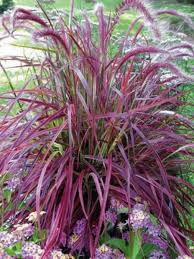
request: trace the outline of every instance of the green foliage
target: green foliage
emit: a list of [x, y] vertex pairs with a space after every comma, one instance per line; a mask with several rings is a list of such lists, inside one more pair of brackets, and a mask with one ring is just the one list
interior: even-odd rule
[[128, 247], [125, 241], [121, 239], [115, 238], [114, 239], [110, 239], [107, 243], [109, 245], [114, 248], [117, 248], [121, 250], [125, 255], [126, 256], [130, 255], [129, 254]]
[[13, 1], [11, 0], [3, 0], [2, 3], [2, 5], [0, 7], [0, 14], [4, 12], [13, 7]]
[[45, 240], [47, 234], [47, 230], [45, 229], [39, 230], [37, 226], [36, 225], [33, 236], [31, 238], [32, 242], [36, 243], [34, 244], [38, 244], [42, 241]]
[[147, 258], [156, 248], [157, 247], [153, 244], [144, 244], [140, 250], [136, 258], [138, 259], [139, 258]]
[[23, 257], [21, 257], [22, 243], [20, 242], [18, 242], [16, 243], [12, 246], [5, 249], [5, 251], [6, 251], [9, 256], [10, 254], [10, 256], [15, 258], [15, 257], [19, 259]]
[[183, 3], [190, 4], [194, 4], [194, 0], [178, 0], [178, 2]]
[[8, 204], [10, 202], [11, 198], [11, 191], [8, 189], [4, 189], [3, 191], [3, 195], [7, 202]]
[[105, 243], [109, 245], [113, 248], [116, 248], [122, 251], [127, 259], [142, 259], [148, 256], [149, 256], [150, 253], [156, 249], [156, 246], [152, 244], [146, 244], [142, 245], [142, 235], [141, 231], [137, 232], [135, 232], [131, 231], [129, 234], [129, 242], [127, 242], [121, 239], [116, 238], [110, 239]]

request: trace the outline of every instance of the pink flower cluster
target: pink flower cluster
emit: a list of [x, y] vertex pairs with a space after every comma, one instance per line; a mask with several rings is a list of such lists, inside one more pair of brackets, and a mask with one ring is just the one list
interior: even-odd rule
[[[143, 237], [144, 238], [144, 242], [146, 242], [154, 244], [160, 248], [162, 250], [166, 250], [168, 247], [168, 243], [161, 238], [161, 229], [160, 225], [157, 225], [153, 224], [147, 211], [146, 210], [145, 205], [138, 203], [133, 207], [130, 218], [130, 222], [132, 225], [133, 229], [137, 230], [138, 229], [142, 228], [146, 229], [146, 232]], [[165, 255], [165, 258], [167, 258], [167, 255]]]
[[81, 218], [83, 219], [77, 221], [73, 229], [73, 232], [68, 241], [68, 247], [72, 250], [70, 251], [81, 250], [84, 246], [85, 245], [84, 243], [84, 239], [82, 239], [83, 241], [81, 242], [80, 243], [80, 238], [83, 234], [84, 235], [87, 225], [87, 220], [85, 218]]
[[[153, 252], [150, 256], [151, 259], [156, 258], [167, 259], [169, 255], [161, 251], [165, 251], [168, 247], [168, 243], [164, 240], [162, 239], [161, 226], [158, 224], [153, 223], [147, 210], [145, 205], [140, 203], [136, 203], [133, 207], [130, 214], [129, 221], [128, 219], [125, 223], [119, 222], [118, 221], [117, 228], [119, 229], [123, 239], [127, 241], [129, 240], [129, 227], [131, 226], [133, 230], [143, 229], [143, 241], [146, 243], [150, 243], [156, 245], [160, 250], [156, 252]], [[112, 223], [112, 225], [115, 225], [119, 219], [118, 215], [119, 211], [119, 210], [123, 208], [123, 205], [119, 203], [120, 202], [113, 198], [111, 201], [111, 205], [110, 207], [106, 212], [105, 217], [106, 221]], [[108, 253], [109, 249], [107, 252]]]
[[38, 245], [32, 242], [25, 242], [22, 247], [22, 258], [29, 259], [33, 259], [34, 257], [38, 259], [39, 258], [41, 258], [41, 254], [42, 256], [44, 250]]
[[132, 226], [134, 230], [135, 230], [145, 227], [149, 226], [150, 222], [150, 218], [145, 209], [145, 206], [143, 204], [139, 204], [139, 203], [135, 205], [132, 210], [130, 217], [130, 223]]
[[151, 253], [149, 257], [149, 259], [169, 259], [169, 256], [165, 253], [164, 253], [161, 251], [155, 251]]
[[177, 259], [191, 259], [193, 258], [187, 255], [181, 255], [180, 257], [179, 255]]
[[6, 248], [15, 244], [15, 243], [19, 241], [17, 236], [16, 236], [13, 234], [6, 232], [8, 231], [2, 231], [4, 232], [0, 232], [0, 244], [1, 244]]
[[110, 200], [111, 203], [111, 207], [110, 205], [111, 208], [116, 210], [117, 211], [118, 211], [124, 208], [124, 205], [118, 200], [113, 197], [112, 199], [111, 197], [111, 202]]
[[24, 224], [18, 224], [14, 226], [15, 228], [13, 232], [12, 231], [13, 236], [14, 234], [18, 239], [19, 240], [27, 239], [33, 235], [34, 231], [34, 226], [30, 223], [26, 223]]
[[108, 222], [112, 223], [114, 226], [116, 224], [117, 218], [117, 212], [116, 214], [115, 210], [110, 209], [106, 211], [105, 216], [105, 220]]
[[104, 245], [100, 246], [97, 250], [96, 248], [95, 259], [125, 259], [125, 256], [117, 249], [113, 249], [103, 244]]
[[114, 198], [111, 198], [110, 204], [110, 208], [106, 211], [105, 216], [105, 220], [108, 222], [113, 223], [111, 224], [115, 225], [117, 221], [117, 215], [122, 208], [124, 208], [123, 204], [118, 200], [113, 197]]
[[73, 229], [73, 233], [77, 235], [80, 235], [84, 233], [82, 232], [84, 232], [87, 225], [87, 220], [85, 218], [81, 218], [83, 219], [77, 221]]

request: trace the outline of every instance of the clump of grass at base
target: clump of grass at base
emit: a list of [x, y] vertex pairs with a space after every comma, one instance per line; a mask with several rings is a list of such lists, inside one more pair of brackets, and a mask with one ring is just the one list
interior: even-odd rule
[[[134, 21], [125, 36], [119, 40], [116, 53], [112, 56], [111, 46], [114, 29], [123, 13], [132, 8], [143, 14], [150, 30], [156, 38], [160, 37], [156, 19], [157, 14], [152, 14], [147, 7], [137, 0], [132, 1], [123, 1], [112, 16], [106, 18], [102, 4], [97, 6], [96, 15], [98, 23], [97, 40], [94, 41], [93, 26], [87, 14], [83, 14], [83, 21], [78, 23], [75, 18], [70, 26], [65, 18], [60, 17], [56, 24], [52, 24], [48, 16], [44, 20], [27, 9], [17, 9], [11, 19], [14, 31], [19, 27], [29, 28], [33, 39], [46, 47], [45, 58], [40, 62], [36, 85], [29, 88], [27, 83], [21, 90], [15, 91], [16, 97], [1, 94], [2, 99], [8, 99], [6, 107], [2, 108], [6, 114], [0, 121], [0, 140], [2, 144], [0, 152], [0, 171], [2, 175], [8, 172], [19, 177], [21, 182], [10, 196], [15, 206], [25, 200], [25, 207], [20, 210], [14, 208], [4, 213], [5, 220], [12, 216], [13, 223], [24, 220], [30, 213], [36, 210], [38, 215], [38, 228], [47, 230], [44, 257], [55, 247], [60, 247], [71, 252], [82, 251], [89, 257], [94, 257], [105, 222], [105, 212], [112, 196], [130, 210], [138, 197], [145, 201], [168, 234], [171, 243], [177, 250], [180, 255], [191, 255], [183, 234], [188, 237], [191, 233], [191, 227], [186, 217], [189, 212], [188, 206], [193, 203], [186, 190], [194, 187], [179, 177], [179, 168], [192, 159], [191, 138], [190, 133], [191, 122], [175, 113], [173, 109], [182, 103], [179, 100], [180, 94], [176, 89], [183, 83], [194, 80], [175, 66], [174, 62], [178, 57], [176, 48], [183, 49], [182, 54], [187, 56], [182, 45], [160, 48], [155, 44], [149, 44], [149, 40], [140, 37], [144, 24], [140, 24], [135, 35], [130, 32], [139, 20]], [[86, 225], [82, 234], [77, 238], [72, 247], [68, 246], [69, 239], [77, 222], [84, 217]], [[19, 101], [23, 106], [16, 116], [9, 116], [11, 109]], [[176, 132], [179, 126], [184, 127], [184, 132]], [[39, 217], [40, 211], [46, 211], [44, 217]], [[184, 159], [176, 154], [184, 154]], [[4, 200], [5, 208], [8, 204]], [[93, 231], [97, 226], [97, 232]]]

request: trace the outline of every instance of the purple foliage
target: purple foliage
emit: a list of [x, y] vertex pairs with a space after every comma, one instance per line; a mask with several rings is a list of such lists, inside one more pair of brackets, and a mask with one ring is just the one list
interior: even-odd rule
[[116, 10], [116, 14], [115, 21], [118, 21], [121, 14], [128, 10], [133, 9], [134, 11], [134, 9], [140, 12], [141, 15], [142, 13], [145, 19], [153, 29], [154, 32], [157, 37], [160, 37], [160, 33], [158, 29], [156, 21], [155, 16], [150, 10], [150, 7], [148, 7], [140, 0], [123, 0], [117, 8]]
[[[128, 207], [131, 216], [128, 222], [135, 228], [149, 228], [149, 240], [165, 250], [168, 244], [160, 238], [160, 229], [152, 225], [143, 205], [134, 205], [138, 196], [145, 201], [153, 214], [170, 237], [169, 242], [176, 246], [179, 254], [192, 255], [186, 244], [185, 236], [193, 234], [186, 216], [190, 213], [189, 206], [194, 204], [187, 190], [194, 187], [180, 177], [180, 169], [192, 161], [191, 137], [190, 132], [192, 121], [171, 110], [184, 104], [180, 100], [179, 83], [173, 79], [180, 79], [182, 83], [194, 80], [194, 78], [180, 71], [174, 63], [176, 59], [176, 46], [161, 48], [153, 44], [149, 44], [149, 40], [139, 43], [138, 38], [141, 34], [141, 26], [134, 37], [130, 29], [114, 54], [111, 50], [113, 31], [123, 11], [134, 8], [141, 12], [159, 37], [159, 33], [155, 17], [140, 0], [124, 0], [116, 10], [115, 16], [107, 18], [104, 14], [102, 5], [96, 12], [98, 23], [98, 41], [92, 36], [96, 29], [84, 13], [84, 24], [74, 20], [72, 26], [68, 26], [65, 20], [59, 24], [50, 26], [50, 20], [45, 20], [31, 12], [23, 9], [16, 10], [12, 18], [14, 29], [26, 24], [31, 27], [32, 36], [38, 41], [43, 38], [45, 60], [35, 65], [37, 81], [33, 88], [26, 83], [23, 88], [7, 95], [2, 94], [0, 98], [8, 101], [7, 105], [0, 109], [6, 114], [0, 121], [0, 142], [5, 144], [0, 147], [0, 174], [4, 175], [13, 169], [12, 161], [25, 161], [25, 174], [21, 174], [21, 182], [12, 195], [14, 208], [5, 212], [5, 221], [17, 214], [17, 221], [23, 220], [32, 212], [37, 211], [38, 227], [49, 231], [45, 243], [44, 258], [47, 258], [54, 247], [58, 248], [60, 244], [72, 251], [85, 249], [91, 257], [110, 256], [112, 249], [97, 249], [100, 236], [107, 219], [115, 222], [117, 213], [124, 207]], [[10, 112], [18, 101], [23, 107], [15, 116], [11, 116]], [[40, 252], [37, 247], [23, 247], [23, 254], [27, 257], [29, 251]], [[17, 211], [17, 205], [25, 201], [25, 207]], [[40, 217], [40, 211], [46, 211], [45, 217]], [[166, 71], [170, 71], [170, 76], [165, 81]], [[182, 48], [192, 49], [187, 45], [183, 44]], [[129, 46], [126, 52], [125, 46]], [[5, 199], [5, 207], [8, 205]], [[114, 215], [109, 214], [114, 211]]]

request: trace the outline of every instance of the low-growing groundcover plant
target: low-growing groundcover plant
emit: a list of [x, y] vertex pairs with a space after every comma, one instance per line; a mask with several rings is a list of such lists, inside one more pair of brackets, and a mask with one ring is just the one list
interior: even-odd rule
[[[193, 189], [192, 185], [180, 177], [180, 171], [186, 166], [192, 163], [193, 148], [191, 131], [193, 125], [189, 118], [178, 115], [175, 108], [184, 104], [181, 100], [181, 86], [186, 82], [193, 82], [194, 78], [184, 73], [175, 65], [175, 61], [183, 57], [193, 58], [194, 51], [192, 45], [184, 42], [177, 45], [167, 45], [160, 49], [159, 44], [163, 38], [156, 19], [163, 11], [154, 14], [139, 0], [123, 0], [113, 15], [107, 17], [101, 4], [97, 5], [95, 11], [97, 26], [85, 12], [81, 20], [73, 19], [70, 25], [68, 17], [60, 17], [54, 24], [43, 9], [44, 18], [21, 8], [15, 10], [11, 17], [3, 19], [3, 27], [13, 36], [20, 28], [30, 33], [45, 57], [41, 62], [32, 65], [32, 61], [26, 60], [25, 66], [31, 66], [35, 72], [21, 90], [14, 90], [0, 95], [2, 100], [7, 100], [7, 104], [0, 107], [4, 115], [0, 121], [1, 220], [3, 232], [0, 236], [1, 244], [9, 246], [5, 252], [14, 253], [16, 258], [30, 258], [29, 251], [43, 258], [51, 258], [53, 251], [63, 252], [65, 259], [73, 255], [77, 258], [174, 258], [192, 258], [192, 253], [187, 245], [187, 239], [192, 238], [193, 231], [188, 219], [193, 202], [190, 193]], [[129, 29], [125, 36], [120, 36], [113, 47], [114, 31], [122, 14], [131, 8], [139, 11], [143, 16], [147, 26], [155, 41], [149, 41], [140, 18], [129, 24]], [[14, 234], [19, 224], [20, 229], [28, 231], [19, 238]], [[29, 226], [28, 220], [36, 214], [36, 222]], [[18, 106], [18, 113], [12, 116], [10, 112]], [[6, 243], [8, 235], [13, 242]], [[32, 79], [35, 87], [28, 86]], [[52, 258], [64, 258], [60, 255]], [[172, 11], [166, 12], [179, 15]]]

